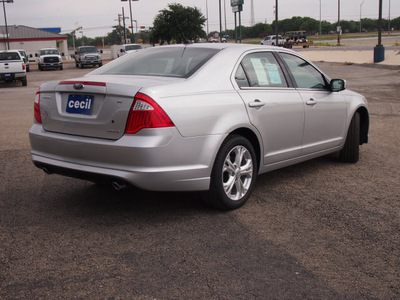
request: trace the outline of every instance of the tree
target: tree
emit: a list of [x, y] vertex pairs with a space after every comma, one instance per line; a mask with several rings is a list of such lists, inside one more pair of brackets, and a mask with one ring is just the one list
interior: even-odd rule
[[160, 40], [165, 41], [169, 44], [173, 39], [178, 43], [183, 42], [186, 40], [194, 40], [200, 37], [204, 37], [205, 33], [202, 27], [205, 23], [206, 19], [197, 7], [185, 7], [180, 4], [169, 4], [167, 9], [161, 10], [154, 20], [154, 24], [150, 34], [150, 39], [152, 43], [156, 43]]

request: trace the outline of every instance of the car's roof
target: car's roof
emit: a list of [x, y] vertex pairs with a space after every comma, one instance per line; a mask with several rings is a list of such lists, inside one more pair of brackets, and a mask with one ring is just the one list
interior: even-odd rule
[[253, 44], [231, 43], [194, 43], [192, 44], [186, 44], [170, 45], [160, 46], [157, 48], [164, 47], [177, 47], [200, 48], [207, 48], [224, 50], [224, 49], [233, 51], [242, 52], [250, 51], [255, 50], [262, 50], [275, 51], [295, 53], [291, 50], [286, 48], [271, 46], [259, 45]]

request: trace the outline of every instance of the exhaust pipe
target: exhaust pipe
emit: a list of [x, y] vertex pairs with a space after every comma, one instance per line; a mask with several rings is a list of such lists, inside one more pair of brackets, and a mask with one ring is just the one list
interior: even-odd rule
[[119, 191], [123, 190], [127, 188], [127, 185], [124, 183], [122, 183], [115, 181], [112, 182], [112, 186], [115, 190]]
[[42, 169], [46, 174], [50, 175], [51, 173], [46, 167], [42, 167]]

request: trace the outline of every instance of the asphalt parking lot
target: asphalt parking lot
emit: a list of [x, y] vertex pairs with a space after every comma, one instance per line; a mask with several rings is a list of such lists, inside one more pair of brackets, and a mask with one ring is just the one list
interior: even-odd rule
[[252, 196], [243, 208], [230, 212], [220, 212], [204, 206], [198, 193], [153, 193], [132, 189], [119, 192], [87, 182], [55, 175], [47, 175], [31, 164], [28, 131], [33, 121], [33, 101], [40, 82], [77, 77], [92, 69], [76, 69], [73, 64], [66, 65], [63, 71], [39, 71], [34, 66], [28, 76], [28, 87], [19, 84], [0, 84], [0, 180], [0, 299], [292, 299], [400, 299], [400, 293], [400, 81], [400, 71], [349, 65], [317, 63], [332, 78], [345, 78], [349, 88], [364, 94], [369, 101], [371, 116], [370, 143], [361, 146], [359, 163], [353, 165], [340, 163], [331, 155], [260, 176]]

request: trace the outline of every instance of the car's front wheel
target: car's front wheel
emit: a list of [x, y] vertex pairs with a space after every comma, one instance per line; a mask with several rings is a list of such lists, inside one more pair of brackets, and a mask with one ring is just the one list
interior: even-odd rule
[[344, 148], [340, 151], [339, 155], [342, 162], [352, 163], [356, 163], [359, 159], [360, 132], [360, 116], [358, 112], [356, 112], [353, 117], [350, 124], [348, 131]]
[[249, 198], [254, 186], [257, 174], [257, 161], [255, 152], [253, 146], [247, 139], [242, 136], [236, 135], [231, 135], [223, 143], [218, 153], [212, 170], [210, 188], [208, 202], [215, 207], [225, 210], [232, 210], [241, 207]]

